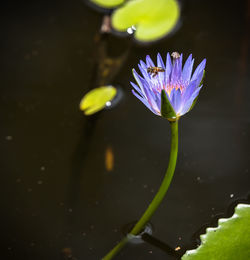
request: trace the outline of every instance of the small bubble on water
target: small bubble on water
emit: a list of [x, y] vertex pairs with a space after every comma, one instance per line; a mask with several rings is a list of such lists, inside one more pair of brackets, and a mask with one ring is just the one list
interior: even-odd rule
[[19, 179], [18, 177], [16, 180], [16, 183], [20, 183], [21, 181], [20, 177]]
[[149, 254], [152, 254], [154, 252], [151, 250], [150, 249]]
[[37, 183], [39, 185], [43, 184], [43, 181], [42, 180], [38, 180]]
[[13, 137], [8, 135], [8, 136], [5, 137], [6, 140], [9, 141], [13, 140]]
[[111, 106], [111, 102], [109, 101], [107, 101], [106, 104], [107, 107], [110, 107]]
[[28, 188], [27, 191], [28, 192], [32, 192], [32, 188]]
[[40, 169], [41, 171], [45, 171], [45, 166], [41, 166]]
[[70, 212], [73, 212], [73, 210], [74, 209], [70, 208], [69, 207], [68, 212], [72, 213]]
[[145, 189], [149, 186], [146, 184], [144, 184], [143, 187]]
[[133, 29], [132, 28], [128, 28], [127, 31], [128, 34], [132, 34], [133, 33]]
[[234, 196], [234, 194], [230, 194], [230, 198], [233, 198]]
[[86, 233], [85, 232], [81, 232], [81, 233], [82, 236], [86, 236]]

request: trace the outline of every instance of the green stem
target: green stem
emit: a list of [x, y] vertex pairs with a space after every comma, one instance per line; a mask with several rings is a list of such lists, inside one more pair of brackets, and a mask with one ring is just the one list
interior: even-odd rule
[[[140, 233], [151, 218], [154, 213], [164, 198], [173, 177], [176, 165], [178, 149], [178, 120], [170, 122], [171, 126], [171, 149], [170, 154], [169, 163], [165, 176], [159, 189], [157, 193], [145, 212], [144, 213], [140, 219], [136, 224], [129, 234], [133, 235], [137, 235]], [[126, 244], [129, 241], [129, 237], [127, 236], [120, 241], [107, 255], [103, 257], [103, 260], [108, 260], [113, 258]]]

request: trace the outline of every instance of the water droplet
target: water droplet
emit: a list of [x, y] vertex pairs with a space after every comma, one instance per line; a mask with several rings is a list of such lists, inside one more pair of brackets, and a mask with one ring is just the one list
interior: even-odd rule
[[230, 198], [233, 198], [234, 196], [234, 194], [230, 194]]
[[106, 104], [107, 107], [111, 106], [111, 102], [109, 101], [107, 101]]
[[133, 29], [131, 27], [127, 29], [127, 33], [129, 34], [133, 34]]

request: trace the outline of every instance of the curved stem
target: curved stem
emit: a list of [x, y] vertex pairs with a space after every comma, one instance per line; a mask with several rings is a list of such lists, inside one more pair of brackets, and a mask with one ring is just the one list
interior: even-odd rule
[[[154, 213], [164, 198], [173, 177], [176, 165], [178, 150], [178, 120], [175, 121], [171, 122], [170, 121], [171, 127], [171, 149], [170, 154], [169, 163], [165, 176], [159, 189], [157, 193], [145, 212], [130, 232], [129, 234], [133, 236], [133, 235], [137, 235], [140, 233], [151, 218]], [[107, 255], [103, 257], [103, 260], [108, 260], [113, 258], [126, 244], [129, 240], [129, 236], [127, 236], [120, 241]]]

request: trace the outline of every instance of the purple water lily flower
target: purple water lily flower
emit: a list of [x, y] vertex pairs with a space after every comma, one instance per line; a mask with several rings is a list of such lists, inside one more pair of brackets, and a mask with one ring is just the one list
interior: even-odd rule
[[192, 76], [192, 72], [194, 61], [191, 53], [182, 68], [182, 59], [183, 55], [176, 52], [172, 53], [172, 61], [169, 52], [167, 55], [166, 64], [164, 63], [160, 54], [157, 55], [157, 65], [156, 67], [149, 55], [146, 58], [146, 65], [142, 60], [138, 66], [143, 76], [140, 76], [133, 68], [133, 74], [138, 86], [132, 82], [131, 83], [134, 89], [132, 89], [133, 94], [146, 106], [155, 114], [161, 116], [161, 94], [162, 90], [165, 90], [166, 95], [175, 113], [177, 119], [189, 111], [194, 101], [197, 97], [202, 86], [201, 84], [206, 62], [205, 58], [198, 66]]

